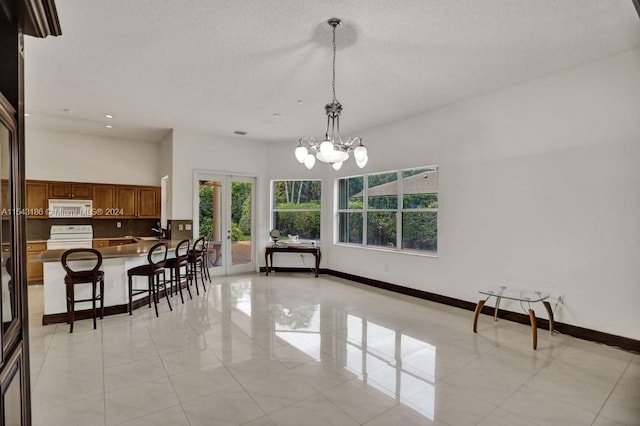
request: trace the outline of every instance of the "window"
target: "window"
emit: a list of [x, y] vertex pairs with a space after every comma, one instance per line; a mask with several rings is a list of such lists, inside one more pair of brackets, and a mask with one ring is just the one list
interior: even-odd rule
[[272, 182], [272, 228], [280, 231], [283, 239], [287, 239], [288, 235], [297, 235], [300, 239], [320, 240], [321, 204], [321, 180], [280, 180]]
[[432, 254], [437, 253], [438, 185], [438, 166], [430, 166], [418, 168], [338, 179], [338, 242], [372, 247]]

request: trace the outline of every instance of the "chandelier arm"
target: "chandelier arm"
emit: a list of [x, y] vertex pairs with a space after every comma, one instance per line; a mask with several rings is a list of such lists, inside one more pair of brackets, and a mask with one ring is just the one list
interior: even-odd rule
[[325, 136], [325, 140], [330, 140], [329, 138], [329, 134], [331, 121], [331, 117], [328, 113], [327, 115], [327, 126]]

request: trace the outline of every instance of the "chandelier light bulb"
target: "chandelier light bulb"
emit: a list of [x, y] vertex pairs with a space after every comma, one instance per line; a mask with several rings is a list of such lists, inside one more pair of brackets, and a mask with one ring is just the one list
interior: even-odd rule
[[323, 157], [329, 157], [332, 153], [334, 149], [334, 147], [333, 143], [329, 140], [324, 140], [320, 145], [320, 153], [321, 153]]
[[340, 170], [343, 164], [343, 162], [336, 162], [332, 164], [332, 168], [337, 171]]
[[362, 168], [367, 164], [368, 160], [368, 156], [366, 156], [361, 160], [363, 161], [358, 161], [356, 158], [356, 163], [359, 168]]
[[304, 163], [305, 159], [306, 158], [308, 153], [308, 149], [300, 144], [295, 150], [295, 156], [298, 162], [303, 163]]
[[315, 156], [309, 153], [304, 160], [304, 164], [309, 170], [313, 168], [315, 164], [316, 159]]
[[359, 145], [361, 146], [356, 147], [354, 151], [354, 157], [357, 163], [358, 162], [362, 162], [368, 155], [366, 147], [363, 145]]

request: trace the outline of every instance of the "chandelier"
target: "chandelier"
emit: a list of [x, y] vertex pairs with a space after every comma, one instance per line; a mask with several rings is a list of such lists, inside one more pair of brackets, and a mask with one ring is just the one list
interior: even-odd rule
[[335, 93], [336, 33], [336, 29], [341, 23], [340, 19], [336, 18], [332, 18], [327, 21], [332, 28], [333, 34], [333, 58], [332, 91], [333, 93], [332, 102], [325, 106], [325, 110], [327, 117], [327, 127], [324, 140], [321, 142], [316, 141], [313, 137], [308, 138], [304, 137], [300, 138], [297, 146], [295, 150], [295, 156], [298, 161], [303, 164], [309, 169], [313, 168], [317, 159], [325, 163], [331, 164], [334, 170], [339, 170], [342, 166], [343, 162], [349, 159], [349, 155], [352, 151], [356, 162], [357, 166], [361, 168], [365, 166], [368, 160], [367, 150], [360, 137], [347, 138], [344, 142], [340, 135], [340, 114], [342, 110], [342, 105], [337, 101]]

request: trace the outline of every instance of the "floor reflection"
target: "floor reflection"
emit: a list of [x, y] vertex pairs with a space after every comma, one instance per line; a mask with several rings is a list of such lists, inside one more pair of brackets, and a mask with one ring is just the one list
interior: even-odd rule
[[[249, 322], [255, 327], [268, 328], [270, 356], [274, 359], [283, 360], [283, 344], [300, 352], [297, 357], [289, 352], [285, 359], [296, 360], [321, 361], [330, 359], [362, 381], [366, 385], [411, 408], [423, 416], [433, 420], [435, 409], [435, 381], [436, 347], [392, 328], [386, 327], [364, 317], [333, 306], [325, 306], [321, 303], [291, 300], [284, 303], [268, 303], [268, 321], [248, 321], [252, 314], [252, 298], [256, 297], [269, 302], [269, 295], [264, 288], [253, 287], [250, 281], [232, 283], [231, 285], [217, 289], [227, 294], [228, 299], [221, 299], [220, 309], [227, 303], [228, 310], [243, 314], [244, 318], [232, 315], [235, 325], [242, 327]], [[267, 330], [248, 330], [250, 336], [260, 334]]]

